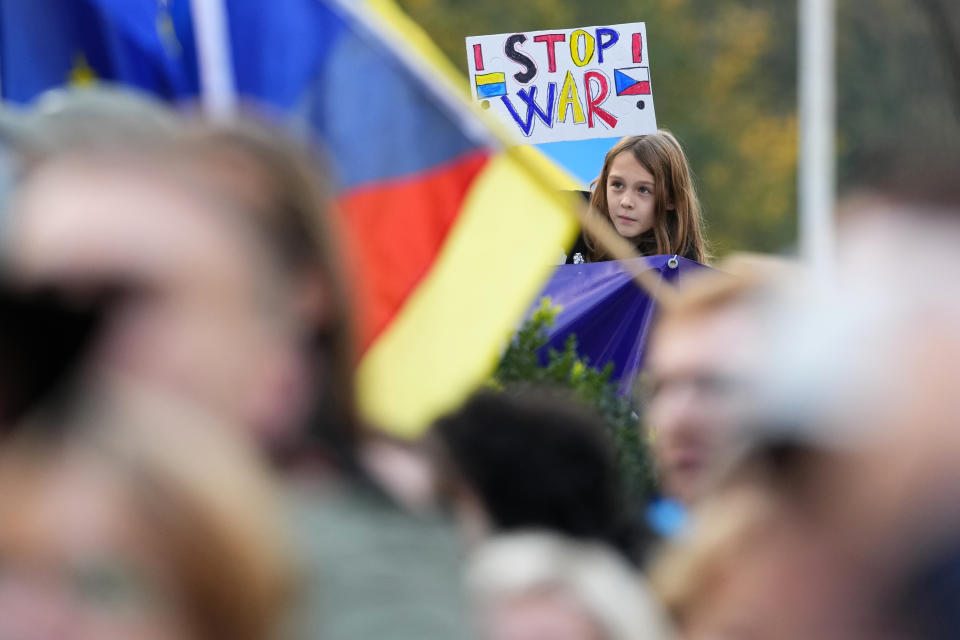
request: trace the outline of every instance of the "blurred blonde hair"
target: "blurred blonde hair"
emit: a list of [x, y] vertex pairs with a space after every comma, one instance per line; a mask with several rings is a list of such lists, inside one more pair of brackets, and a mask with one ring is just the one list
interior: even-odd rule
[[[307, 408], [296, 436], [277, 457], [332, 453], [344, 467], [355, 467], [354, 451], [363, 434], [354, 399], [353, 372], [356, 361], [353, 322], [340, 248], [344, 246], [332, 208], [333, 190], [324, 183], [327, 173], [307, 147], [249, 112], [231, 123], [208, 123], [195, 114], [177, 112], [151, 96], [129, 88], [98, 87], [86, 89], [73, 88], [48, 92], [32, 110], [0, 118], [0, 138], [15, 142], [27, 157], [26, 172], [64, 156], [92, 157], [141, 163], [158, 177], [173, 178], [179, 186], [228, 206], [238, 225], [248, 226], [278, 267], [270, 293], [292, 291], [293, 305], [309, 328], [302, 350], [315, 383], [313, 405]], [[280, 307], [273, 299], [263, 306], [273, 313]]]
[[603, 631], [604, 637], [610, 640], [653, 640], [671, 637], [668, 626], [657, 603], [639, 575], [611, 550], [598, 544], [577, 542], [547, 533], [530, 532], [496, 537], [478, 548], [467, 564], [468, 595], [481, 604], [519, 597], [543, 590], [556, 589], [572, 596], [587, 612]]

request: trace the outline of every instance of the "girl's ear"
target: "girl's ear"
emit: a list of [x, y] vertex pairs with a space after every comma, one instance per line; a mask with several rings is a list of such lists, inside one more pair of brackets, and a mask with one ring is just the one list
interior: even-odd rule
[[676, 207], [674, 202], [671, 201], [667, 203], [666, 210], [669, 211], [675, 211]]

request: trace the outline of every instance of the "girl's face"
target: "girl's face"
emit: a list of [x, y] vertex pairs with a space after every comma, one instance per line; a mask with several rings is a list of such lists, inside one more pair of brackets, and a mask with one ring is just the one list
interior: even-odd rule
[[634, 240], [654, 226], [656, 201], [654, 176], [639, 162], [631, 151], [627, 150], [617, 155], [612, 161], [605, 186], [608, 206], [608, 214], [618, 233], [624, 238]]

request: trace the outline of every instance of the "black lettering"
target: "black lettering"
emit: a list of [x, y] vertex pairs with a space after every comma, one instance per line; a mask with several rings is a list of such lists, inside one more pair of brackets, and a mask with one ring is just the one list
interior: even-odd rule
[[508, 37], [504, 47], [505, 55], [511, 60], [518, 63], [524, 67], [524, 71], [517, 72], [513, 76], [517, 82], [524, 84], [529, 83], [537, 74], [537, 68], [534, 60], [522, 52], [517, 50], [518, 46], [526, 42], [527, 38], [525, 34], [515, 34]]

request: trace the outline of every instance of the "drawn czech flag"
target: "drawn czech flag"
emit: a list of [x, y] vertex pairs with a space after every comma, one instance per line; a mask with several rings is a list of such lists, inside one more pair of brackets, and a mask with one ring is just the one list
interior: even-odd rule
[[614, 69], [617, 96], [644, 95], [651, 95], [649, 67], [633, 67], [629, 68]]

